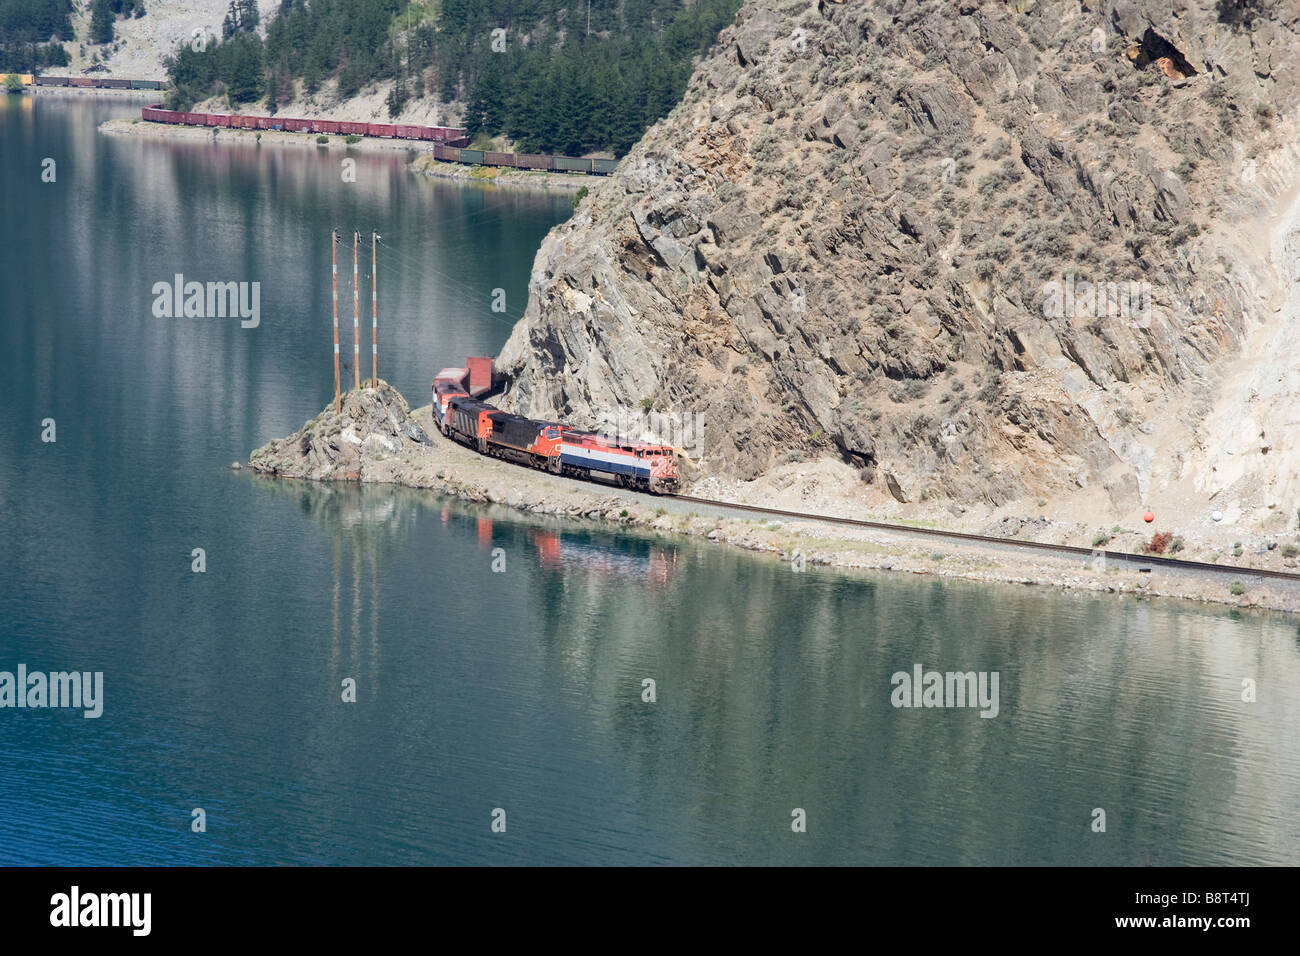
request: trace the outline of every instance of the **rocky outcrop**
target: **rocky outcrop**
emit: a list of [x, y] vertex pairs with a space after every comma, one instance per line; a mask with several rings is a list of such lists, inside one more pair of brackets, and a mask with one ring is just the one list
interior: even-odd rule
[[[752, 479], [787, 461], [833, 457], [860, 465], [873, 493], [908, 503], [932, 498], [991, 504], [1088, 488], [1118, 508], [1131, 507], [1159, 484], [1185, 479], [1229, 357], [1280, 300], [1282, 283], [1255, 225], [1278, 213], [1297, 180], [1300, 14], [1294, 4], [1205, 0], [779, 2], [749, 0], [693, 76], [685, 98], [542, 244], [532, 272], [529, 306], [497, 361], [510, 382], [499, 405], [595, 427], [615, 413], [648, 409], [704, 422], [696, 460], [702, 474]], [[1267, 158], [1276, 174], [1271, 185], [1249, 173]]]
[[317, 480], [365, 480], [365, 471], [398, 458], [414, 446], [431, 444], [429, 436], [412, 418], [408, 404], [394, 388], [381, 380], [376, 386], [354, 390], [343, 397], [340, 411], [336, 414], [332, 403], [294, 435], [272, 441], [252, 453], [249, 463], [255, 471], [276, 476]]

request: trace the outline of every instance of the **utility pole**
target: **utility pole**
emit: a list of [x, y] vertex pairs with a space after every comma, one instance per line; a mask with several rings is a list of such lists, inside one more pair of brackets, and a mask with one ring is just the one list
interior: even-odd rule
[[335, 411], [337, 415], [341, 410], [339, 352], [338, 315], [337, 296], [337, 264], [336, 260], [337, 242], [337, 231], [331, 230], [331, 246], [333, 298], [333, 342], [335, 393]]
[[377, 260], [376, 255], [378, 234], [372, 231], [372, 387], [378, 385], [377, 364]]
[[355, 388], [360, 390], [359, 365], [359, 300], [358, 277], [358, 255], [359, 231], [354, 231], [354, 275], [353, 279], [354, 299], [354, 374]]

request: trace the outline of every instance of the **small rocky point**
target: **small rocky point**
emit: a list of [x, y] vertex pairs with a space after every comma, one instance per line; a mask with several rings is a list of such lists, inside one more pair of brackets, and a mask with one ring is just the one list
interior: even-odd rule
[[376, 385], [352, 391], [343, 396], [340, 412], [335, 413], [333, 402], [295, 434], [269, 442], [251, 454], [249, 464], [258, 473], [315, 480], [362, 480], [367, 469], [399, 455], [417, 445], [431, 445], [429, 435], [413, 419], [407, 402], [395, 388], [381, 380]]

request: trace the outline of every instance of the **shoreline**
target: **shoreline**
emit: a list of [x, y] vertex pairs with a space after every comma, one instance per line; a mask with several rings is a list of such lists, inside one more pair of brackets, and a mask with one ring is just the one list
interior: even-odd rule
[[163, 91], [155, 90], [123, 89], [84, 87], [34, 86], [24, 87], [20, 93], [36, 96], [83, 96], [98, 97], [102, 95], [111, 98], [123, 98], [134, 97], [143, 100], [158, 100], [161, 96]]
[[[341, 416], [327, 408], [295, 435], [269, 442], [249, 455], [249, 465], [256, 474], [299, 479], [389, 484], [432, 491], [476, 503], [502, 505], [523, 513], [596, 520], [616, 528], [638, 529], [666, 537], [688, 536], [774, 556], [799, 567], [813, 565], [846, 571], [885, 570], [988, 583], [1016, 584], [1141, 597], [1157, 597], [1300, 614], [1300, 582], [1253, 578], [1227, 566], [1222, 572], [1159, 567], [1147, 572], [1118, 568], [1096, 568], [1067, 555], [1057, 557], [1019, 547], [1017, 542], [982, 544], [922, 538], [905, 530], [889, 531], [830, 524], [808, 519], [743, 517], [721, 501], [713, 507], [560, 477], [479, 454], [442, 436], [434, 426], [430, 405], [411, 412], [395, 390], [383, 383], [346, 394]], [[1239, 575], [1245, 586], [1242, 594], [1231, 594], [1231, 579]]]
[[416, 154], [408, 158], [407, 169], [418, 175], [470, 183], [545, 191], [556, 190], [575, 192], [601, 178], [593, 175], [559, 173], [464, 165], [437, 161], [421, 146], [412, 141], [366, 137], [349, 144], [343, 135], [329, 135], [326, 143], [317, 142], [317, 134], [280, 131], [170, 125], [151, 122], [139, 118], [106, 120], [99, 125], [99, 131], [109, 135], [208, 143], [215, 146], [293, 146], [304, 148]]

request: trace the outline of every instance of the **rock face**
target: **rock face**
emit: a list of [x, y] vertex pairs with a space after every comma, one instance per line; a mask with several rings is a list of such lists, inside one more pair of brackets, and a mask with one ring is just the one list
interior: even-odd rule
[[752, 479], [785, 462], [834, 456], [862, 466], [878, 492], [897, 499], [1001, 502], [1085, 488], [1127, 508], [1162, 486], [1215, 470], [1204, 423], [1220, 400], [1225, 363], [1241, 354], [1247, 334], [1281, 306], [1288, 273], [1269, 253], [1277, 243], [1270, 224], [1292, 200], [1299, 165], [1300, 4], [1263, 0], [1164, 0], [796, 2], [749, 0], [694, 75], [685, 98], [544, 242], [534, 263], [528, 308], [497, 361], [509, 381], [501, 406], [589, 426], [646, 408], [704, 423], [695, 456], [702, 474]]
[[395, 458], [413, 446], [431, 444], [429, 436], [412, 418], [406, 401], [394, 388], [381, 380], [376, 387], [351, 391], [344, 396], [340, 413], [335, 414], [332, 403], [295, 435], [273, 441], [251, 453], [250, 464], [255, 471], [285, 477], [319, 480], [362, 480], [366, 469]]

